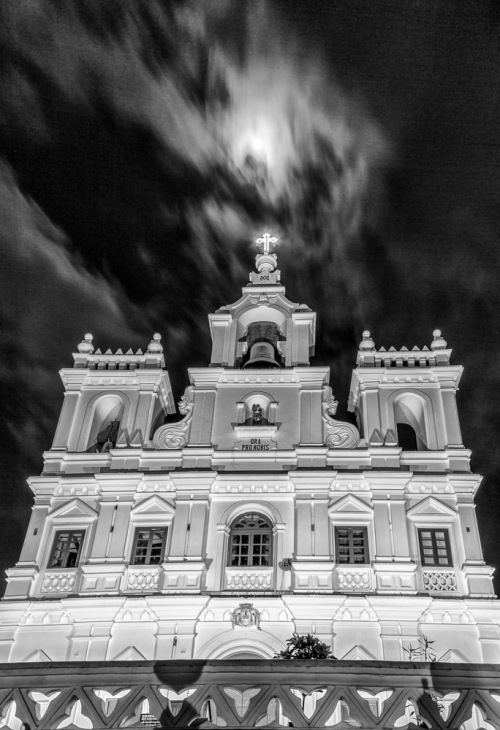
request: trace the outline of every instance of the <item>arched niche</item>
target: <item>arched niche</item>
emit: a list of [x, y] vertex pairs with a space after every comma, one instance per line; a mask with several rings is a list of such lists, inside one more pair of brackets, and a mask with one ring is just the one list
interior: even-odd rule
[[422, 395], [410, 392], [404, 392], [395, 396], [393, 403], [393, 411], [395, 430], [397, 432], [399, 445], [405, 450], [426, 450], [433, 447], [434, 437], [432, 423], [429, 417], [429, 411], [433, 410], [430, 400]]
[[106, 432], [109, 431], [108, 435], [110, 443], [116, 443], [116, 438], [118, 434], [118, 428], [123, 419], [124, 407], [124, 403], [122, 397], [116, 394], [108, 394], [99, 397], [91, 403], [90, 425], [88, 433], [88, 437], [84, 446], [84, 450], [92, 450], [101, 451], [100, 444], [105, 442], [106, 438]]
[[266, 425], [275, 423], [276, 404], [273, 397], [269, 394], [262, 392], [254, 392], [245, 397], [238, 406], [238, 423], [248, 425]]

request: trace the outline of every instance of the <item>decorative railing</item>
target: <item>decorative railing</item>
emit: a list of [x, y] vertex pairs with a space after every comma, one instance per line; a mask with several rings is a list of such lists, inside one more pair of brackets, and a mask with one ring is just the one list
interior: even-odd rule
[[361, 661], [285, 661], [273, 660], [217, 661], [188, 660], [167, 662], [82, 662], [11, 664], [0, 664], [0, 726], [11, 730], [79, 728], [86, 729], [140, 727], [148, 726], [169, 728], [210, 727], [244, 728], [270, 726], [361, 728], [382, 730], [416, 726], [446, 730], [498, 730], [500, 726], [500, 666], [494, 665]]
[[455, 572], [453, 568], [448, 569], [438, 568], [423, 568], [422, 571], [423, 587], [425, 591], [436, 593], [454, 593], [458, 591], [458, 589]]
[[154, 592], [158, 591], [160, 587], [160, 566], [156, 565], [152, 566], [129, 566], [126, 573], [125, 580], [125, 590], [131, 591]]
[[225, 570], [225, 586], [226, 590], [259, 591], [268, 591], [273, 589], [273, 567], [247, 568], [227, 566]]
[[342, 592], [357, 593], [365, 593], [373, 590], [373, 571], [371, 567], [366, 565], [360, 566], [349, 564], [335, 566], [334, 574], [334, 582], [335, 590]]
[[42, 584], [40, 592], [43, 594], [69, 594], [77, 592], [77, 581], [78, 571], [76, 568], [67, 570], [55, 569], [47, 569], [43, 575]]

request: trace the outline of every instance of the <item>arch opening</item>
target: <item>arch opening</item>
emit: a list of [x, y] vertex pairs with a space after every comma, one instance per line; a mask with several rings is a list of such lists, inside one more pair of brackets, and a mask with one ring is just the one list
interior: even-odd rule
[[413, 451], [428, 450], [428, 438], [425, 415], [425, 404], [423, 400], [415, 394], [409, 393], [405, 393], [396, 399], [394, 403], [394, 419], [398, 437], [398, 443], [404, 450]]
[[123, 401], [118, 395], [106, 395], [96, 401], [94, 409], [86, 452], [102, 452], [114, 447], [118, 438], [119, 429], [123, 414]]

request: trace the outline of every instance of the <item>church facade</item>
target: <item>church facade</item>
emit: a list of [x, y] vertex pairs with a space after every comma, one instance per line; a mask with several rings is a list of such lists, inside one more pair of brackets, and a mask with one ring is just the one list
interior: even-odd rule
[[52, 447], [44, 455], [43, 474], [29, 479], [35, 503], [19, 562], [8, 571], [8, 587], [0, 609], [0, 662], [82, 662], [202, 659], [271, 659], [294, 633], [315, 635], [328, 644], [338, 659], [394, 662], [419, 659], [479, 664], [500, 663], [500, 614], [492, 585], [492, 570], [483, 560], [473, 501], [481, 478], [470, 471], [470, 452], [462, 443], [456, 396], [463, 368], [450, 362], [451, 351], [437, 329], [428, 347], [398, 350], [377, 347], [368, 330], [363, 333], [350, 386], [349, 405], [358, 426], [337, 420], [329, 367], [311, 364], [315, 343], [316, 314], [305, 305], [290, 302], [281, 283], [271, 236], [263, 235], [255, 269], [239, 300], [208, 315], [213, 347], [208, 367], [189, 369], [189, 384], [179, 406], [181, 420], [164, 419], [176, 411], [160, 336], [155, 334], [145, 353], [95, 351], [90, 334], [79, 344], [73, 367], [60, 371], [66, 393]]

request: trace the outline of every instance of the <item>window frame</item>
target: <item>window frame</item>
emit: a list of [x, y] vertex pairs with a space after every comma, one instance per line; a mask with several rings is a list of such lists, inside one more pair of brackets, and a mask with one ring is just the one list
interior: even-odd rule
[[[66, 570], [75, 569], [79, 567], [87, 531], [86, 527], [70, 527], [68, 528], [56, 529], [52, 540], [52, 544], [47, 565], [47, 569], [53, 569]], [[64, 555], [64, 563], [62, 564], [54, 565], [57, 549], [57, 545], [61, 535], [65, 534], [66, 532], [69, 536], [66, 545], [66, 549], [63, 549]], [[67, 565], [68, 557], [75, 553], [70, 553], [69, 548], [71, 544], [73, 535], [78, 534], [81, 536], [76, 556], [74, 565]]]
[[[337, 565], [365, 566], [370, 564], [370, 554], [368, 528], [368, 525], [335, 525], [334, 533], [335, 551], [335, 561]], [[340, 531], [348, 531], [349, 533], [348, 540], [349, 538], [349, 558], [354, 558], [354, 555], [353, 532], [363, 532], [363, 554], [364, 558], [363, 562], [357, 562], [353, 559], [348, 561], [342, 561], [339, 559], [340, 555], [339, 547]]]
[[[453, 554], [450, 537], [450, 530], [446, 527], [437, 527], [418, 527], [417, 531], [420, 560], [422, 568], [450, 568], [454, 567], [453, 558]], [[429, 532], [431, 536], [431, 545], [433, 553], [433, 563], [425, 562], [426, 558], [424, 557], [423, 532]], [[445, 563], [440, 563], [439, 560], [437, 540], [436, 535], [438, 532], [444, 534], [444, 538], [447, 562]]]
[[[273, 525], [268, 517], [256, 511], [249, 511], [242, 513], [232, 520], [229, 535], [228, 555], [227, 566], [231, 568], [248, 569], [270, 568], [273, 564]], [[238, 547], [242, 547], [242, 543], [235, 545], [233, 539], [238, 536], [248, 536], [248, 541], [247, 545], [248, 549], [246, 557], [252, 559], [251, 563], [243, 564], [239, 562], [233, 564], [233, 548]], [[259, 527], [238, 528], [234, 526], [248, 515], [255, 516], [266, 522], [267, 528]], [[256, 556], [262, 559], [267, 557], [267, 563], [259, 562], [253, 562], [256, 555], [254, 551], [254, 547], [263, 548], [266, 544], [262, 541], [260, 545], [255, 543], [255, 536], [268, 536], [269, 540], [268, 543], [269, 551], [266, 557], [261, 550], [261, 554]], [[241, 560], [244, 556], [240, 550], [237, 558]]]
[[[169, 525], [154, 526], [146, 525], [139, 525], [135, 527], [134, 531], [130, 556], [130, 566], [155, 566], [160, 565], [164, 562], [165, 558], [167, 543], [169, 532]], [[146, 556], [150, 559], [146, 562], [136, 562], [139, 536], [141, 531], [147, 531], [151, 534], [148, 539], [147, 552]], [[153, 548], [152, 542], [154, 533], [163, 531], [163, 537], [159, 562], [151, 562], [151, 552]]]

